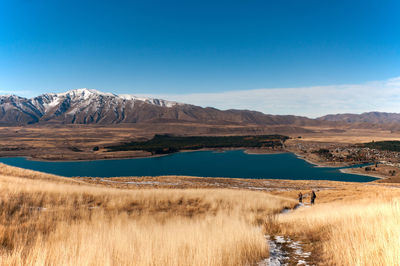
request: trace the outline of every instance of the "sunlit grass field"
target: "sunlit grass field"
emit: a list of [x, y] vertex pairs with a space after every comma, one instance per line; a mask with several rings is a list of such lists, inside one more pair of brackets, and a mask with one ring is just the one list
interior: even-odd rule
[[130, 189], [112, 188], [94, 184], [88, 184], [80, 180], [63, 178], [36, 172], [0, 165], [0, 265], [253, 265], [270, 255], [264, 234], [289, 236], [311, 246], [313, 259], [318, 265], [399, 265], [400, 223], [399, 189], [380, 186], [355, 185], [318, 192], [317, 204], [309, 208], [301, 208], [286, 214], [279, 214], [283, 208], [293, 208], [296, 204], [295, 196], [297, 191], [284, 191], [275, 196], [271, 193], [238, 189], [168, 189], [164, 188]]
[[260, 226], [268, 215], [278, 212], [284, 207], [294, 207], [294, 201], [260, 192], [208, 189], [188, 189], [184, 190], [158, 189], [127, 190], [90, 186], [71, 180], [54, 177], [45, 175], [41, 176], [34, 172], [8, 168], [9, 174], [15, 176], [0, 176], [0, 199], [1, 203], [0, 218], [0, 239], [1, 249], [0, 260], [2, 265], [241, 265], [250, 264], [268, 256], [268, 249]]

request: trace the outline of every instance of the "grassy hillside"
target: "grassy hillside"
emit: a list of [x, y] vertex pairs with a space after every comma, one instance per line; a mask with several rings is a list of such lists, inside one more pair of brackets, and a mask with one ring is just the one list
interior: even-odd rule
[[399, 200], [390, 196], [377, 202], [369, 200], [356, 201], [348, 204], [338, 203], [321, 204], [312, 208], [302, 209], [287, 215], [282, 215], [277, 218], [273, 227], [276, 234], [289, 235], [310, 243], [313, 247], [314, 253], [320, 255], [319, 261], [326, 265], [397, 265], [400, 261], [400, 252], [398, 248], [400, 245], [400, 209]]
[[11, 176], [0, 175], [0, 265], [241, 265], [250, 264], [268, 256], [268, 248], [259, 226], [268, 215], [277, 212], [284, 207], [294, 206], [293, 200], [258, 192], [210, 189], [196, 190], [151, 189], [141, 190], [127, 190], [107, 188], [79, 183], [69, 183], [60, 178], [49, 180], [50, 176], [44, 176], [44, 181], [38, 175], [32, 179], [33, 172], [15, 169], [2, 165]]
[[[68, 179], [15, 168], [0, 164], [0, 265], [252, 265], [269, 256], [268, 247], [263, 234], [285, 236], [304, 243], [304, 248], [312, 252], [310, 263], [321, 265], [396, 265], [400, 259], [399, 245], [400, 233], [400, 189], [378, 184], [343, 184], [339, 182], [326, 182], [326, 189], [317, 192], [317, 204], [310, 208], [302, 208], [286, 214], [279, 214], [283, 208], [293, 208], [296, 203], [295, 198], [299, 190], [309, 188], [314, 182], [294, 181], [290, 188], [283, 187], [273, 192], [264, 192], [239, 189], [216, 188], [200, 189], [168, 189], [164, 188], [128, 189], [105, 187], [99, 183], [88, 184], [82, 179]], [[274, 181], [262, 181], [266, 184]]]

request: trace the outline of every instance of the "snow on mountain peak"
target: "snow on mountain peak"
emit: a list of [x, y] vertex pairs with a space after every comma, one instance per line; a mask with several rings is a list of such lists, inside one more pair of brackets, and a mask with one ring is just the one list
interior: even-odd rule
[[112, 93], [104, 93], [100, 91], [94, 89], [80, 88], [81, 89], [77, 89], [66, 91], [68, 92], [56, 94], [58, 96], [80, 97], [82, 97], [85, 99], [86, 99], [92, 96], [107, 96], [114, 97], [118, 96]]
[[124, 94], [118, 95], [111, 93], [105, 93], [94, 89], [80, 88], [81, 89], [76, 89], [65, 92], [64, 93], [52, 94], [53, 98], [65, 97], [82, 99], [87, 100], [93, 97], [102, 96], [106, 96], [111, 97], [117, 100], [134, 101], [141, 101], [146, 103], [160, 106], [165, 107], [172, 107], [180, 104], [174, 101], [170, 101], [159, 99], [147, 97], [139, 97], [132, 95], [128, 94]]
[[21, 99], [25, 99], [25, 98], [20, 97], [16, 95], [10, 94], [8, 95], [0, 95], [1, 100], [2, 99], [17, 100]]
[[140, 97], [128, 94], [120, 94], [122, 95], [118, 95], [118, 96], [120, 99], [136, 101], [141, 101], [146, 103], [160, 106], [165, 107], [172, 107], [176, 105], [180, 105], [182, 104], [173, 101], [169, 101], [161, 99], [152, 98], [148, 97]]
[[29, 99], [24, 98], [13, 95], [4, 96], [0, 96], [0, 104], [4, 104], [8, 103], [15, 106], [25, 106], [30, 109], [36, 109], [35, 113], [39, 114], [43, 116], [47, 114], [56, 112], [58, 114], [65, 113], [69, 115], [74, 115], [80, 112], [104, 112], [109, 111], [118, 112], [126, 107], [133, 108], [133, 106], [140, 102], [156, 106], [168, 108], [183, 104], [171, 101], [145, 97], [139, 97], [132, 95], [122, 94], [124, 95], [118, 95], [111, 93], [105, 93], [94, 89], [81, 88], [59, 93], [48, 93]]

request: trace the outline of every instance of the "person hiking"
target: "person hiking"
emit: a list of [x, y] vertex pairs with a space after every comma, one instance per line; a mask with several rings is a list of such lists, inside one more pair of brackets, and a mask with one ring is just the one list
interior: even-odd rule
[[315, 190], [312, 190], [311, 195], [311, 205], [314, 205], [315, 199], [317, 197], [314, 191]]
[[303, 196], [302, 192], [299, 192], [298, 197], [299, 203], [302, 203], [303, 201]]

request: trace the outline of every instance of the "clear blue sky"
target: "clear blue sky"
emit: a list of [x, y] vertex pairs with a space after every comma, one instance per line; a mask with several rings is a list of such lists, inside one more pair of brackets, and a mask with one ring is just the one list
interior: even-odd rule
[[152, 1], [129, 1], [21, 0], [0, 0], [0, 91], [15, 91], [30, 95], [86, 87], [117, 93], [148, 94], [170, 94], [207, 93], [264, 88], [293, 87], [358, 83], [392, 78], [400, 75], [400, 1], [324, 1], [318, 0], [268, 1], [264, 0], [196, 1]]

